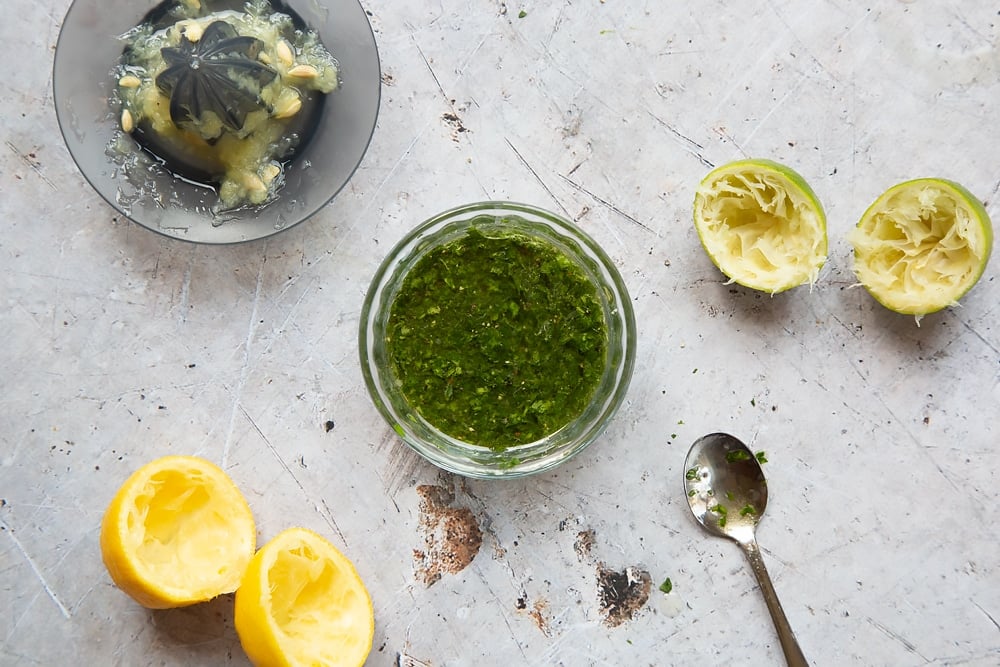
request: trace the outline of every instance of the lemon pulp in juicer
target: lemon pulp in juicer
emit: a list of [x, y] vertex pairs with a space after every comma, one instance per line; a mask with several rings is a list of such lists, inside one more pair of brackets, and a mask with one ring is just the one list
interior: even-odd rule
[[217, 190], [220, 210], [271, 202], [283, 183], [284, 171], [315, 132], [328, 94], [338, 86], [338, 63], [296, 13], [279, 1], [254, 0], [245, 5], [231, 0], [166, 0], [150, 11], [136, 28], [126, 34], [123, 56], [117, 72], [121, 128], [176, 177]]

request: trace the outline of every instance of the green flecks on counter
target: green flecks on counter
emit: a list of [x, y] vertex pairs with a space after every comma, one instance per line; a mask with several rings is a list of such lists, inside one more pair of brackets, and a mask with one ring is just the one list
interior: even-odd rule
[[660, 591], [666, 594], [668, 594], [672, 592], [673, 587], [671, 579], [668, 576], [659, 587]]
[[583, 412], [602, 376], [609, 330], [594, 286], [582, 268], [554, 245], [520, 232], [499, 230], [484, 232], [473, 226], [463, 235], [427, 252], [407, 273], [391, 307], [385, 340], [392, 368], [403, 395], [427, 421], [454, 438], [500, 450], [546, 437]]
[[757, 451], [755, 456], [759, 463], [763, 464], [768, 462], [764, 451]]

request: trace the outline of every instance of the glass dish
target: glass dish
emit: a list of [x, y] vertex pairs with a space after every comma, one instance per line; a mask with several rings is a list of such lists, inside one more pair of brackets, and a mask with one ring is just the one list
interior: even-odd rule
[[[622, 278], [606, 253], [578, 227], [554, 214], [529, 205], [506, 202], [482, 202], [462, 206], [437, 215], [412, 230], [390, 252], [376, 272], [363, 305], [360, 324], [359, 347], [362, 370], [370, 396], [383, 417], [408, 445], [441, 469], [475, 478], [510, 478], [541, 472], [560, 464], [589, 446], [603, 431], [626, 395], [634, 364], [636, 340], [635, 322], [631, 302]], [[397, 384], [386, 349], [386, 331], [392, 304], [408, 271], [434, 248], [465, 235], [472, 225], [481, 230], [498, 229], [512, 230], [557, 248], [581, 268], [595, 286], [607, 326], [606, 353], [600, 381], [583, 413], [558, 430], [538, 440], [500, 450], [468, 443], [447, 435], [423, 418], [407, 401]]]
[[[125, 147], [125, 157], [108, 149], [114, 140], [122, 139], [118, 114], [113, 107], [116, 82], [113, 71], [123, 52], [121, 36], [138, 25], [160, 0], [74, 0], [65, 16], [55, 52], [53, 82], [56, 113], [66, 145], [84, 177], [108, 203], [129, 219], [160, 234], [193, 242], [211, 244], [237, 243], [266, 237], [296, 225], [320, 210], [347, 184], [368, 149], [378, 115], [381, 80], [379, 59], [375, 39], [366, 13], [357, 0], [277, 0], [271, 3], [275, 10], [290, 9], [312, 29], [339, 63], [340, 86], [327, 96], [314, 134], [298, 151], [284, 172], [285, 184], [271, 203], [213, 213], [217, 192], [173, 176], [128, 136], [117, 144]], [[239, 0], [201, 0], [211, 10], [243, 7]]]

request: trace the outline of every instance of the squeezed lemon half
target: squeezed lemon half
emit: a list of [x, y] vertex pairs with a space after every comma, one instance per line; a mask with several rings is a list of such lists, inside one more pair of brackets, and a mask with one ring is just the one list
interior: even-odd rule
[[752, 159], [733, 162], [714, 169], [699, 183], [694, 202], [694, 223], [702, 245], [713, 262], [731, 281], [750, 288], [775, 294], [803, 284], [815, 282], [827, 256], [826, 217], [818, 198], [803, 178], [791, 168], [771, 160]]
[[374, 632], [374, 615], [370, 597], [352, 562], [323, 537], [304, 528], [288, 528], [264, 545], [251, 560], [235, 596], [235, 626], [245, 653], [257, 667], [303, 667], [317, 665], [342, 667], [363, 665], [371, 649]]
[[984, 206], [963, 186], [945, 179], [923, 178], [900, 183], [887, 190], [866, 210], [850, 237], [854, 250], [854, 269], [859, 281], [879, 303], [898, 313], [922, 316], [956, 304], [977, 282], [986, 268], [992, 249], [992, 225]]
[[100, 536], [102, 559], [114, 583], [143, 606], [161, 609], [188, 605], [208, 600], [236, 589], [255, 549], [256, 529], [251, 511], [239, 489], [221, 469], [205, 459], [189, 456], [167, 456], [148, 463], [132, 474], [118, 490], [103, 517]]

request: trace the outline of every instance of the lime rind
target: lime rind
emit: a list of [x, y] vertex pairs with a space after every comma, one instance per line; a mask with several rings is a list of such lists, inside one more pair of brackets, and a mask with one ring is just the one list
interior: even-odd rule
[[955, 305], [978, 281], [987, 266], [992, 248], [992, 224], [982, 203], [959, 183], [937, 178], [920, 178], [900, 183], [887, 190], [865, 211], [849, 238], [854, 248], [854, 270], [859, 281], [880, 304], [893, 311], [920, 317]]
[[770, 160], [752, 159], [733, 162], [717, 168], [708, 174], [697, 189], [694, 205], [694, 222], [701, 242], [712, 261], [732, 282], [754, 289], [775, 294], [806, 283], [814, 284], [827, 257], [826, 217], [818, 198], [803, 178], [789, 167]]

